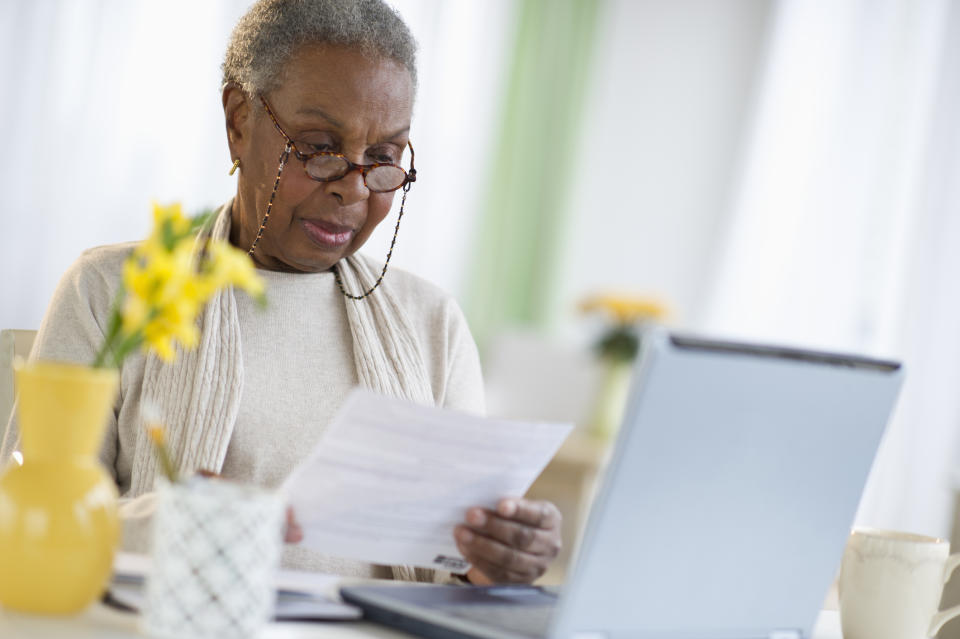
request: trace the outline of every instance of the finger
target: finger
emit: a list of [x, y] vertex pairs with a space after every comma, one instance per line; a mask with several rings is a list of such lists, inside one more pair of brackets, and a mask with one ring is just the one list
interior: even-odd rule
[[546, 530], [500, 517], [495, 513], [488, 511], [475, 512], [471, 510], [468, 514], [467, 523], [475, 531], [497, 540], [507, 545], [534, 555], [546, 556], [552, 558], [558, 555], [561, 549], [561, 543], [559, 529]]
[[287, 543], [297, 543], [303, 540], [303, 532], [296, 518], [292, 507], [288, 506], [286, 510], [286, 522], [284, 540]]
[[303, 534], [302, 529], [298, 526], [287, 526], [284, 539], [285, 543], [295, 544], [301, 542], [303, 539]]
[[472, 571], [476, 571], [482, 574], [483, 579], [470, 579], [475, 583], [487, 583], [487, 585], [499, 583], [531, 583], [539, 576], [538, 571], [524, 572], [500, 565], [476, 553], [470, 543], [463, 543], [457, 542], [458, 549], [464, 558], [472, 564]]
[[474, 558], [470, 559], [471, 563], [493, 583], [518, 583], [529, 584], [536, 580], [540, 575], [530, 575], [509, 570], [496, 565], [482, 558]]
[[505, 498], [498, 503], [496, 513], [502, 517], [523, 523], [543, 529], [550, 529], [559, 528], [562, 518], [560, 511], [552, 502], [540, 500], [531, 500], [520, 498]]
[[456, 534], [459, 549], [470, 562], [481, 566], [481, 570], [493, 578], [490, 570], [504, 578], [514, 581], [519, 580], [530, 582], [546, 572], [547, 562], [544, 558], [515, 549], [496, 540], [474, 532], [464, 527], [458, 527]]

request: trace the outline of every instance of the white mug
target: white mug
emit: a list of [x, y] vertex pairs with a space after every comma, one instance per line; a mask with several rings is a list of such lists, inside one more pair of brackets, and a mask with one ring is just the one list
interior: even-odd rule
[[938, 611], [944, 585], [960, 563], [960, 553], [951, 555], [949, 542], [941, 539], [900, 532], [857, 528], [850, 537], [843, 558], [839, 583], [841, 625], [844, 639], [920, 639], [934, 636], [946, 622], [960, 615], [960, 606]]

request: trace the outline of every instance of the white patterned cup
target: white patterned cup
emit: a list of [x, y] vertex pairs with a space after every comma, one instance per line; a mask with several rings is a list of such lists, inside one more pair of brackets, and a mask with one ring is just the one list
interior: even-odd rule
[[275, 601], [274, 578], [278, 566], [282, 541], [283, 503], [275, 493], [222, 480], [198, 478], [186, 482], [160, 485], [153, 533], [152, 568], [146, 587], [146, 603], [142, 622], [144, 631], [155, 637], [184, 639], [197, 638], [253, 638], [272, 615]]
[[950, 544], [945, 540], [902, 532], [858, 528], [850, 537], [843, 558], [839, 586], [841, 627], [844, 639], [921, 639], [934, 636], [946, 622], [960, 614], [960, 606], [938, 612], [944, 584], [960, 564], [960, 554], [950, 555]]

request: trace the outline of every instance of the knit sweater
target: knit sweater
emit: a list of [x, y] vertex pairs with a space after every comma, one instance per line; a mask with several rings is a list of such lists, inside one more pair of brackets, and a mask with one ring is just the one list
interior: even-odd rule
[[[214, 470], [228, 478], [270, 488], [278, 487], [297, 464], [309, 454], [335, 412], [358, 379], [352, 351], [346, 304], [360, 303], [343, 298], [331, 272], [303, 274], [258, 271], [267, 283], [268, 308], [261, 309], [242, 293], [236, 293], [244, 379], [237, 418], [222, 467]], [[483, 412], [483, 388], [477, 351], [464, 318], [455, 302], [432, 284], [392, 267], [381, 287], [391, 287], [415, 333], [428, 373], [435, 405], [473, 412]], [[94, 248], [84, 253], [62, 277], [42, 323], [32, 353], [32, 358], [89, 363], [102, 343], [112, 300], [120, 281], [122, 264], [134, 244], [123, 244]], [[118, 397], [102, 446], [101, 459], [116, 481], [122, 497], [131, 498], [131, 477], [137, 429], [142, 428], [141, 407], [145, 360], [140, 354], [129, 357], [122, 366]], [[324, 556], [291, 544], [284, 552], [284, 566], [365, 577], [390, 577], [389, 568]], [[126, 538], [125, 546], [142, 551], [144, 540]], [[7, 449], [17, 438], [7, 436]]]

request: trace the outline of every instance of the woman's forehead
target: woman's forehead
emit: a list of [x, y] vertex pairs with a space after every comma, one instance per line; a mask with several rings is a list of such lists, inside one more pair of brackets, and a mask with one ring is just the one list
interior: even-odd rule
[[389, 59], [368, 57], [353, 49], [330, 46], [303, 47], [293, 54], [285, 66], [279, 87], [270, 93], [271, 105], [287, 118], [292, 126], [303, 128], [323, 123], [346, 130], [354, 128], [376, 128], [385, 133], [393, 133], [409, 127], [413, 100], [413, 87], [409, 71], [398, 62]]

